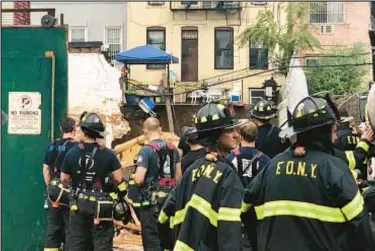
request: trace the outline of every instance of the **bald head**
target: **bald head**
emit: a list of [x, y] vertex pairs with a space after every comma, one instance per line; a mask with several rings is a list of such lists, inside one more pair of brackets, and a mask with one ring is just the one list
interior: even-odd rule
[[156, 118], [150, 117], [146, 119], [143, 125], [144, 129], [150, 132], [159, 132], [161, 128], [160, 127], [160, 123], [158, 119]]

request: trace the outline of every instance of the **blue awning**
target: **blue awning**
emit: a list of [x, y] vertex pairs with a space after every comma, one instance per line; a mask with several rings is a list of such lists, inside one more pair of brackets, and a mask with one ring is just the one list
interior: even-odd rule
[[120, 52], [115, 55], [115, 60], [121, 62], [125, 64], [163, 64], [178, 63], [180, 59], [160, 49], [150, 45], [145, 45], [143, 46], [139, 46], [126, 51]]

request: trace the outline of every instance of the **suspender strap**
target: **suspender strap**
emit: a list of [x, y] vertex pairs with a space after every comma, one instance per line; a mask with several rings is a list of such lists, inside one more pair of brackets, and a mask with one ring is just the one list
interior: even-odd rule
[[86, 174], [88, 170], [88, 164], [91, 163], [92, 163], [94, 157], [98, 149], [98, 146], [95, 146], [93, 150], [90, 155], [89, 159], [82, 164], [82, 157], [85, 156], [85, 152], [84, 151], [85, 149], [83, 144], [79, 144], [79, 147], [81, 152], [81, 156], [80, 160], [81, 160], [79, 164], [82, 168], [83, 166], [83, 171], [81, 174], [79, 181], [79, 185], [81, 186], [85, 183]]
[[[52, 175], [53, 177], [56, 172], [57, 174], [57, 166], [56, 168], [57, 162], [61, 156], [61, 155], [63, 151], [58, 151], [58, 153], [55, 160], [51, 171], [52, 171]], [[65, 147], [69, 142], [73, 142], [73, 140], [71, 139], [67, 139], [61, 147]]]

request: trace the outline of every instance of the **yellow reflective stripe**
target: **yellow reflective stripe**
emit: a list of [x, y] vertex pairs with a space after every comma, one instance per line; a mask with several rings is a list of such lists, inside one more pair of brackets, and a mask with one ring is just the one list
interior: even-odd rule
[[269, 217], [285, 215], [314, 219], [326, 222], [345, 222], [346, 220], [341, 210], [338, 208], [323, 206], [311, 203], [294, 201], [271, 201], [259, 206], [256, 206], [255, 209], [258, 220], [261, 220]]
[[358, 174], [353, 170], [350, 170], [352, 175], [355, 180], [358, 178]]
[[356, 164], [356, 163], [353, 151], [345, 151], [346, 157], [348, 162], [349, 168], [350, 170], [351, 168], [351, 170], [355, 168]]
[[252, 204], [248, 203], [246, 203], [242, 201], [241, 208], [241, 212], [244, 213], [248, 211], [249, 211], [252, 206]]
[[125, 191], [126, 190], [128, 185], [124, 182], [122, 182], [122, 183], [117, 186], [117, 187], [119, 190], [120, 191]]
[[218, 211], [218, 221], [241, 221], [240, 217], [241, 211], [240, 209], [236, 208], [220, 207]]
[[169, 218], [165, 213], [162, 209], [158, 218], [158, 221], [162, 224], [166, 222], [167, 222], [168, 218]]
[[194, 194], [189, 202], [190, 206], [199, 212], [207, 218], [213, 226], [217, 227], [217, 220], [218, 216], [216, 212], [211, 208], [211, 204], [202, 198], [197, 195]]
[[348, 220], [349, 221], [356, 217], [358, 214], [362, 212], [363, 208], [363, 198], [359, 191], [358, 191], [354, 199], [341, 209], [341, 210], [345, 216]]
[[217, 227], [218, 213], [214, 211], [211, 207], [211, 204], [199, 196], [197, 195], [193, 195], [190, 201], [186, 204], [185, 208], [180, 210], [176, 212], [174, 217], [171, 217], [171, 221], [170, 226], [172, 228], [177, 225], [182, 223], [184, 220], [187, 211], [189, 207], [192, 207], [207, 218], [213, 226]]
[[360, 141], [356, 146], [356, 148], [361, 148], [366, 152], [368, 152], [369, 148], [369, 145], [364, 141]]
[[134, 203], [133, 201], [133, 205], [132, 203], [133, 207], [141, 207], [141, 203]]
[[44, 248], [44, 251], [59, 251], [59, 248]]
[[116, 193], [112, 192], [109, 194], [110, 196], [113, 200], [117, 200], [118, 199], [118, 195]]
[[363, 164], [367, 164], [368, 163], [368, 159], [367, 156], [363, 162]]
[[175, 216], [173, 218], [173, 223], [171, 224], [171, 228], [172, 228], [177, 225], [182, 223], [185, 217], [187, 209], [189, 205], [189, 202], [185, 207], [185, 208], [178, 211], [176, 211]]
[[189, 246], [183, 242], [179, 240], [178, 241], [177, 239], [176, 244], [173, 250], [176, 251], [194, 251], [194, 249], [193, 249]]
[[214, 114], [213, 116], [212, 114], [212, 120], [216, 120], [220, 119], [219, 115], [218, 114]]

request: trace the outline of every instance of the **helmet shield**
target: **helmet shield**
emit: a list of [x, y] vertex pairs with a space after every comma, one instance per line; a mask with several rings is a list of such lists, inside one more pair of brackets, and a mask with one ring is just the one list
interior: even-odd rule
[[284, 138], [293, 136], [293, 135], [308, 131], [321, 126], [333, 124], [336, 120], [334, 113], [329, 105], [325, 99], [319, 98], [310, 97], [306, 97], [298, 103], [293, 113], [291, 120], [291, 126], [285, 129], [280, 132], [279, 137]]

